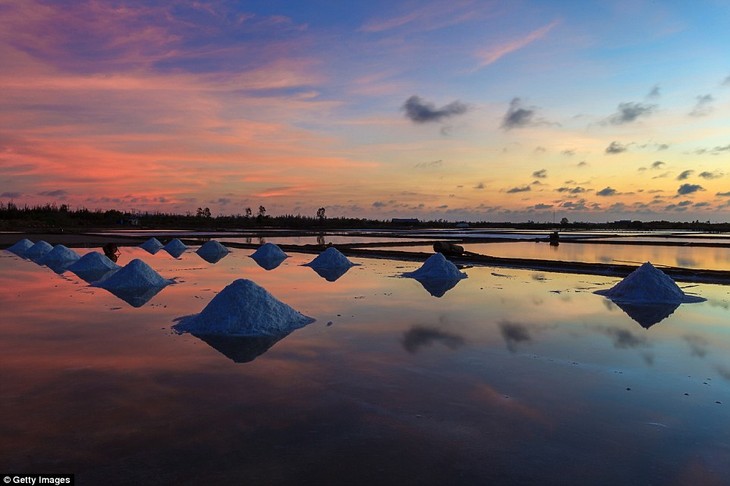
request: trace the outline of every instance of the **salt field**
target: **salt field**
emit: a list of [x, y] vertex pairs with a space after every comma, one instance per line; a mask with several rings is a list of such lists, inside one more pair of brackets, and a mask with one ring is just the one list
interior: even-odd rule
[[[0, 250], [0, 373], [3, 377], [0, 389], [0, 471], [36, 470], [73, 472], [79, 484], [561, 484], [728, 484], [730, 463], [730, 285], [678, 283], [684, 293], [706, 299], [695, 303], [674, 303], [647, 326], [632, 309], [593, 292], [614, 288], [621, 278], [484, 267], [458, 268], [467, 275], [436, 296], [416, 279], [403, 276], [420, 269], [424, 262], [347, 257], [356, 265], [332, 281], [305, 266], [317, 255], [292, 252], [270, 271], [258, 265], [248, 249], [234, 249], [214, 264], [200, 258], [194, 245], [176, 259], [163, 250], [153, 254], [137, 246], [123, 246], [117, 264], [124, 269], [137, 259], [145, 263], [143, 276], [161, 276], [167, 284], [144, 301], [129, 302], [67, 271], [60, 273], [9, 252]], [[213, 327], [226, 309], [211, 303], [225, 288], [242, 278], [266, 290], [266, 302], [281, 302], [314, 321], [302, 321], [282, 335], [254, 337], [179, 333], [173, 327], [198, 315]], [[641, 259], [643, 247], [611, 247], [604, 249]], [[684, 248], [666, 247], [667, 259], [676, 261]], [[72, 248], [81, 257], [101, 248]], [[235, 307], [245, 308], [244, 297], [235, 297]], [[546, 243], [509, 243], [549, 248]]]

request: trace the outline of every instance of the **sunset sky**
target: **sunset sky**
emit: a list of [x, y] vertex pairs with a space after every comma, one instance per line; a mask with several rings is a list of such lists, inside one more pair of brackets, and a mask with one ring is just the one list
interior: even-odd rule
[[391, 1], [70, 1], [0, 0], [0, 202], [22, 204], [67, 204], [74, 207], [184, 213], [208, 206], [214, 215], [243, 213], [247, 207], [265, 206], [270, 215], [297, 214], [312, 216], [323, 206], [328, 216], [503, 221], [654, 219], [726, 221], [730, 219], [730, 5], [725, 1]]

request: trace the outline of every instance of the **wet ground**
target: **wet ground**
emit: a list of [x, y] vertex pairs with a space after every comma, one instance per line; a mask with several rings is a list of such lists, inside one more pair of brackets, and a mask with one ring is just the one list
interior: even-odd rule
[[[265, 270], [247, 256], [253, 251], [237, 249], [214, 265], [187, 251], [178, 260], [163, 252], [151, 255], [138, 248], [124, 247], [119, 264], [140, 257], [164, 277], [177, 280], [137, 308], [69, 273], [60, 274], [0, 250], [0, 376], [0, 471], [72, 472], [80, 484], [246, 483], [263, 484], [728, 484], [730, 467], [730, 287], [719, 285], [681, 285], [709, 300], [665, 310], [667, 316], [647, 327], [641, 316], [591, 292], [618, 282], [616, 278], [479, 267], [463, 269], [469, 276], [436, 298], [418, 281], [398, 277], [420, 263], [360, 258], [358, 264], [332, 283], [304, 265], [314, 255], [294, 254], [274, 270]], [[237, 278], [250, 278], [279, 299], [317, 321], [275, 342], [210, 342], [170, 331], [177, 318], [200, 312], [215, 294]]]

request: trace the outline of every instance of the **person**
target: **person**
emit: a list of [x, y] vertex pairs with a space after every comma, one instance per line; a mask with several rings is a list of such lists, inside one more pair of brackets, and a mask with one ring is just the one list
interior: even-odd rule
[[106, 243], [103, 247], [104, 254], [111, 260], [116, 263], [120, 255], [120, 251], [115, 243]]

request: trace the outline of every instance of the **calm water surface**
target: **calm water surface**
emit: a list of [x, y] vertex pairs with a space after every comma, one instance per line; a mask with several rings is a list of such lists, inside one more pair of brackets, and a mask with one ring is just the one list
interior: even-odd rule
[[[696, 285], [686, 289], [709, 299], [705, 303], [680, 305], [669, 317], [646, 329], [620, 308], [591, 291], [614, 284], [617, 279], [488, 268], [467, 268], [468, 277], [437, 299], [415, 280], [396, 277], [419, 264], [364, 259], [334, 283], [303, 266], [313, 255], [294, 255], [273, 271], [265, 271], [238, 249], [213, 266], [189, 251], [177, 260], [162, 252], [152, 256], [137, 248], [123, 248], [119, 264], [140, 257], [164, 276], [178, 280], [138, 309], [68, 273], [60, 274], [0, 251], [0, 376], [0, 471], [73, 472], [79, 484], [487, 484], [728, 484], [730, 476], [730, 286]], [[192, 335], [175, 335], [170, 329], [176, 318], [200, 312], [215, 294], [236, 278], [250, 278], [284, 302], [318, 321], [289, 335], [262, 354], [239, 353], [251, 361], [239, 363]]]
[[[730, 248], [710, 247], [691, 247], [636, 245], [613, 245], [582, 243], [562, 243], [556, 247], [544, 242], [502, 242], [498, 243], [465, 243], [461, 245], [468, 251], [490, 256], [584, 262], [589, 263], [626, 263], [639, 264], [648, 261], [657, 266], [663, 265], [688, 268], [705, 269], [730, 270]], [[433, 252], [432, 245], [415, 245], [403, 248], [403, 250], [414, 251]]]

